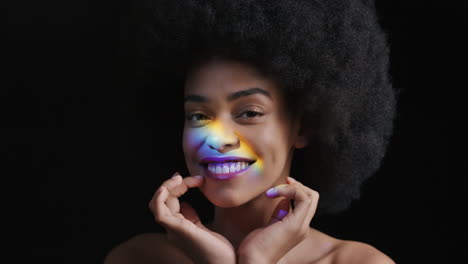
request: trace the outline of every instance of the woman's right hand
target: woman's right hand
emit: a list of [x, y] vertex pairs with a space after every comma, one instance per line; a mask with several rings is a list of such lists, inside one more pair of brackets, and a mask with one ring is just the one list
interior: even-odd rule
[[236, 257], [235, 250], [231, 243], [223, 236], [208, 229], [203, 225], [194, 209], [187, 203], [180, 204], [178, 198], [184, 194], [190, 188], [203, 186], [204, 178], [201, 176], [191, 176], [183, 178], [177, 172], [171, 179], [167, 180], [158, 188], [149, 204], [149, 207], [158, 223], [164, 227], [167, 232], [168, 239], [176, 244], [187, 255], [196, 263], [236, 263]]

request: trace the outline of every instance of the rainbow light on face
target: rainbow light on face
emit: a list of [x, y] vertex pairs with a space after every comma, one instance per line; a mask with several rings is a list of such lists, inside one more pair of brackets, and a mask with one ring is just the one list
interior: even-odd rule
[[[219, 120], [214, 120], [201, 127], [191, 128], [188, 132], [188, 144], [192, 147], [200, 147], [202, 151], [201, 156], [237, 156], [253, 159], [257, 160], [250, 168], [254, 174], [258, 175], [262, 172], [264, 167], [263, 160], [256, 154], [251, 145], [244, 137], [235, 132], [230, 135], [227, 134], [225, 129]], [[233, 149], [225, 153], [221, 153], [211, 148], [203, 146], [203, 144], [224, 144], [228, 142], [236, 141], [239, 140], [240, 144], [239, 148]]]
[[251, 165], [252, 172], [258, 175], [262, 172], [264, 167], [264, 163], [262, 159], [261, 158], [257, 156], [252, 147], [243, 137], [238, 135], [240, 142], [240, 147], [239, 149], [240, 153], [245, 153], [250, 157], [255, 157], [256, 161], [255, 163]]

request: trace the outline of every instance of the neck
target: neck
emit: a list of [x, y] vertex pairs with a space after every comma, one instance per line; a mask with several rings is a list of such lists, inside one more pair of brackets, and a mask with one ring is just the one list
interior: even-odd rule
[[[211, 230], [220, 234], [230, 241], [233, 246], [237, 249], [242, 240], [252, 231], [258, 228], [264, 227], [269, 223], [270, 219], [273, 214], [276, 207], [283, 198], [279, 197], [275, 198], [268, 198], [264, 192], [250, 201], [238, 207], [228, 208], [214, 207], [214, 219], [212, 224], [208, 225]], [[286, 183], [286, 177], [278, 179], [273, 186], [284, 183]]]

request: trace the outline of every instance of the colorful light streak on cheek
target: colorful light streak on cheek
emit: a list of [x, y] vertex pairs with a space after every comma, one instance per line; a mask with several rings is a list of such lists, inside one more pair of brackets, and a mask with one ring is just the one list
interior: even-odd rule
[[262, 159], [256, 154], [253, 148], [248, 142], [246, 139], [241, 136], [239, 136], [240, 142], [240, 153], [241, 153], [248, 156], [246, 157], [253, 157], [257, 160], [256, 161], [255, 163], [251, 165], [251, 169], [254, 174], [259, 175], [263, 172], [264, 167], [264, 163]]
[[[195, 128], [190, 129], [187, 133], [188, 145], [191, 148], [202, 147], [202, 144], [213, 142], [224, 142], [226, 134], [220, 122], [218, 121], [213, 121], [201, 127]], [[259, 175], [263, 172], [264, 166], [263, 160], [257, 155], [253, 148], [246, 139], [237, 133], [235, 133], [240, 141], [240, 146], [238, 149], [234, 149], [228, 153], [223, 153], [232, 156], [238, 156], [250, 158], [257, 160], [255, 163], [251, 165], [251, 169], [254, 174]], [[203, 152], [211, 151], [211, 148], [202, 148]], [[211, 153], [200, 153], [204, 156], [208, 156], [214, 155]]]

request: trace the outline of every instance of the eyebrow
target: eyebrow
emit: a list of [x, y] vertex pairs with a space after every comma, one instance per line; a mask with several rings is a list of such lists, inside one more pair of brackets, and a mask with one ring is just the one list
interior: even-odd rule
[[[261, 94], [271, 99], [272, 97], [270, 93], [266, 90], [261, 88], [255, 87], [254, 88], [250, 88], [245, 90], [235, 92], [229, 95], [228, 95], [227, 99], [228, 101], [232, 101], [238, 99], [242, 97], [249, 96], [255, 94]], [[198, 95], [188, 95], [184, 97], [184, 103], [185, 103], [189, 101], [202, 103], [204, 102], [208, 102], [211, 100], [206, 97]]]

